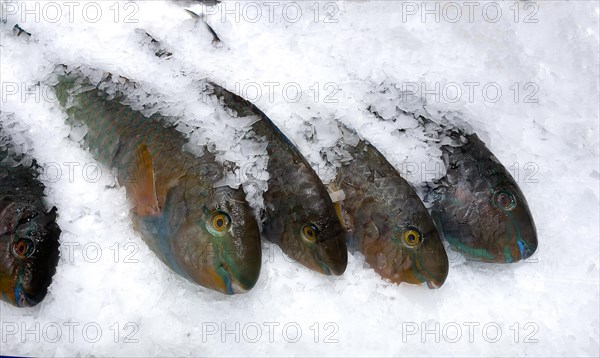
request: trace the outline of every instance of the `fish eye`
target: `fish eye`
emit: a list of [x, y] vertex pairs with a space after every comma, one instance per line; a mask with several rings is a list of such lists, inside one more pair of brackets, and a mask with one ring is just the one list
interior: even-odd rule
[[302, 229], [302, 233], [303, 239], [311, 243], [314, 243], [317, 239], [318, 230], [317, 229], [314, 224], [305, 224]]
[[402, 235], [404, 242], [410, 247], [415, 247], [422, 242], [422, 236], [420, 232], [415, 228], [411, 227], [407, 227], [409, 228], [405, 229]]
[[229, 228], [231, 224], [231, 220], [228, 214], [224, 212], [220, 211], [216, 211], [216, 212], [212, 214], [208, 228], [213, 234], [218, 235], [224, 234]]
[[505, 211], [510, 211], [514, 209], [517, 205], [516, 200], [514, 196], [511, 192], [504, 190], [500, 190], [495, 193], [493, 199], [494, 205], [501, 209]]
[[15, 256], [19, 259], [25, 259], [29, 257], [34, 253], [35, 249], [35, 245], [33, 241], [29, 239], [21, 239], [13, 243], [12, 247], [12, 251]]

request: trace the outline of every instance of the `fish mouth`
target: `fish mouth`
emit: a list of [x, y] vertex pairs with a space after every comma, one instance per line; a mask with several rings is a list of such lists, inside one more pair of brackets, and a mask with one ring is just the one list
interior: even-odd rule
[[35, 295], [35, 297], [25, 292], [21, 289], [15, 289], [15, 300], [16, 306], [20, 308], [29, 307], [33, 307], [40, 303], [46, 295], [46, 292], [40, 295]]
[[326, 275], [340, 276], [341, 275], [345, 272], [347, 265], [347, 261], [343, 263], [328, 264], [321, 262], [322, 273]]
[[448, 266], [446, 265], [447, 266], [439, 271], [439, 275], [435, 275], [438, 277], [434, 277], [429, 273], [425, 273], [421, 272], [419, 273], [425, 277], [421, 280], [420, 283], [426, 283], [429, 289], [438, 289], [445, 283], [448, 273]]
[[515, 240], [521, 260], [525, 260], [531, 257], [537, 251], [538, 245], [537, 231], [532, 216], [531, 218], [531, 213], [527, 212], [528, 220], [528, 224], [522, 229], [520, 231], [517, 225], [515, 231], [516, 236], [516, 240]]
[[246, 293], [250, 291], [251, 290], [245, 287], [236, 282], [232, 282], [231, 287], [231, 294], [241, 294]]
[[427, 281], [426, 283], [429, 289], [437, 289], [441, 287], [441, 284], [434, 283], [433, 281]]
[[538, 244], [536, 239], [533, 243], [533, 244], [528, 243], [522, 240], [517, 240], [517, 244], [519, 248], [519, 252], [521, 257], [521, 260], [525, 260], [531, 257], [537, 250], [537, 248]]
[[430, 279], [424, 282], [427, 284], [427, 285], [429, 289], [438, 289], [444, 284], [446, 277], [444, 277], [444, 278], [440, 280], [438, 279]]
[[255, 285], [244, 285], [240, 280], [235, 278], [230, 269], [230, 268], [222, 263], [216, 270], [217, 273], [221, 280], [222, 284], [222, 288], [221, 292], [228, 295], [241, 294], [246, 293]]
[[[411, 267], [403, 271], [399, 272], [394, 281], [398, 283], [403, 282], [410, 284], [423, 285], [421, 284], [425, 283], [429, 289], [437, 289], [441, 287], [444, 283], [447, 277], [448, 271], [442, 268], [438, 276], [440, 277], [435, 277], [426, 269], [419, 267], [419, 263], [414, 263]], [[440, 267], [435, 267], [439, 271]], [[432, 269], [428, 270], [432, 272]]]
[[332, 240], [333, 242], [323, 244], [317, 251], [316, 256], [316, 260], [320, 270], [316, 270], [323, 274], [328, 275], [340, 276], [344, 273], [347, 267], [348, 259], [348, 252], [345, 245], [335, 245], [337, 244], [336, 240]]
[[255, 285], [258, 281], [260, 270], [255, 273], [249, 271], [253, 271], [241, 267], [237, 271], [225, 261], [222, 259], [215, 271], [218, 277], [219, 285], [220, 286], [218, 290], [224, 294], [229, 295], [248, 293]]
[[431, 246], [424, 248], [422, 253], [413, 257], [412, 260], [414, 260], [411, 266], [411, 276], [416, 282], [411, 282], [419, 284], [426, 283], [430, 289], [438, 289], [443, 285], [448, 275], [449, 267], [449, 263], [447, 255], [439, 238], [434, 239], [430, 236], [428, 242]]

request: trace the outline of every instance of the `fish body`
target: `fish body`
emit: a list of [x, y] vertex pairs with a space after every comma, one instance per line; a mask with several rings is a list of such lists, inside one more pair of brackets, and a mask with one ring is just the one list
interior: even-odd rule
[[458, 145], [442, 145], [442, 158], [447, 169], [447, 175], [431, 186], [432, 215], [444, 237], [454, 248], [462, 253], [469, 260], [500, 263], [510, 263], [529, 258], [536, 250], [538, 245], [535, 224], [524, 195], [515, 181], [507, 170], [485, 145], [476, 134], [465, 135], [455, 130], [451, 136]]
[[[382, 121], [398, 121], [404, 125], [395, 133], [401, 137], [416, 135], [423, 139], [424, 144], [431, 147], [433, 152], [440, 152], [442, 156], [438, 160], [444, 163], [446, 174], [438, 180], [422, 183], [422, 192], [440, 234], [455, 249], [460, 252], [469, 260], [496, 263], [510, 263], [529, 258], [536, 251], [538, 244], [535, 224], [526, 200], [517, 183], [504, 166], [494, 155], [477, 135], [468, 130], [468, 124], [464, 123], [459, 129], [462, 115], [449, 111], [445, 113], [439, 111], [434, 104], [430, 110], [425, 99], [412, 93], [400, 90], [398, 86], [388, 80], [374, 88], [372, 104], [367, 109]], [[395, 109], [395, 114], [389, 112], [390, 107]], [[384, 103], [385, 108], [374, 103]]]
[[272, 122], [268, 117], [253, 104], [242, 98], [211, 82], [209, 86], [226, 107], [235, 111], [238, 117], [257, 116], [261, 118], [251, 126], [257, 136], [264, 138], [267, 142], [268, 163], [266, 168], [269, 174], [268, 188], [263, 197], [265, 205], [264, 220], [262, 233], [265, 238], [281, 247], [284, 253], [307, 267], [324, 274], [340, 275], [346, 270], [348, 250], [345, 241], [344, 231], [338, 219], [334, 205], [325, 187], [315, 172], [293, 144]]
[[120, 103], [118, 94], [112, 99], [95, 86], [87, 90], [71, 93], [76, 88], [83, 85], [77, 76], [67, 75], [62, 77], [55, 87], [57, 95], [72, 122], [87, 127], [84, 141], [96, 158], [105, 165], [117, 169], [119, 183], [125, 187], [129, 201], [133, 204], [131, 215], [134, 226], [148, 245], [165, 264], [178, 274], [205, 287], [227, 294], [241, 293], [250, 290], [258, 280], [261, 264], [261, 247], [258, 226], [247, 203], [242, 189], [213, 186], [224, 176], [224, 169], [215, 159], [214, 155], [205, 151], [204, 156], [198, 157], [181, 149], [188, 140], [158, 115], [148, 118], [132, 108]]
[[34, 161], [29, 165], [21, 161], [22, 154], [16, 154], [10, 138], [3, 130], [0, 123], [0, 299], [18, 307], [35, 306], [43, 300], [54, 275], [59, 258], [59, 243], [60, 229], [56, 222], [56, 208], [47, 211], [43, 202], [44, 186], [38, 179], [38, 168]]
[[[359, 140], [357, 145], [346, 144], [343, 149], [350, 153], [352, 159], [342, 164], [330, 188], [332, 192], [342, 190], [344, 197], [340, 204], [340, 217], [348, 231], [348, 244], [350, 248], [361, 252], [370, 266], [383, 277], [397, 283], [404, 282], [416, 284], [426, 282], [430, 288], [439, 288], [444, 282], [448, 273], [448, 258], [433, 222], [426, 208], [414, 190], [375, 147], [363, 140]], [[340, 124], [346, 140], [357, 135]]]

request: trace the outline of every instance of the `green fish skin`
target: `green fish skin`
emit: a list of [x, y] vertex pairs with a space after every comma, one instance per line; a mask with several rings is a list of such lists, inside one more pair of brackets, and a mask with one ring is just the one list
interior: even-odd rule
[[73, 125], [85, 125], [88, 130], [84, 138], [85, 144], [100, 162], [107, 166], [118, 170], [117, 181], [126, 188], [127, 196], [134, 206], [131, 215], [134, 226], [148, 245], [165, 264], [178, 274], [200, 285], [225, 294], [245, 293], [254, 286], [259, 276], [261, 265], [261, 246], [258, 226], [246, 201], [243, 190], [226, 187], [215, 188], [214, 184], [224, 176], [224, 170], [212, 154], [207, 152], [200, 158], [181, 149], [188, 140], [162, 117], [158, 115], [147, 118], [140, 113], [119, 102], [119, 93], [111, 100], [98, 86], [89, 86], [82, 75], [72, 73], [61, 76], [55, 88], [57, 96]]
[[266, 115], [253, 104], [213, 83], [207, 85], [227, 108], [235, 111], [238, 117], [257, 116], [261, 119], [252, 125], [252, 129], [258, 136], [266, 139], [269, 158], [267, 168], [269, 174], [268, 189], [264, 194], [265, 210], [265, 219], [263, 225], [263, 236], [280, 247], [285, 254], [307, 267], [321, 273], [328, 275], [341, 275], [346, 269], [348, 255], [343, 228], [338, 219], [334, 205], [324, 185], [306, 160], [295, 147], [279, 130]]
[[[348, 245], [351, 249], [360, 251], [365, 257], [365, 261], [381, 276], [395, 283], [405, 282], [414, 284], [427, 283], [430, 288], [440, 288], [448, 276], [449, 262], [442, 242], [428, 211], [414, 190], [376, 148], [367, 142], [359, 139], [351, 130], [339, 123], [343, 134], [342, 141], [343, 149], [350, 153], [352, 159], [341, 165], [334, 181], [329, 187], [332, 192], [343, 190], [344, 198], [341, 202], [341, 218], [348, 232]], [[358, 144], [354, 145], [348, 144], [353, 142]]]
[[15, 152], [10, 136], [5, 133], [0, 123], [0, 299], [18, 307], [30, 307], [39, 304], [46, 295], [59, 259], [59, 243], [60, 229], [56, 222], [56, 208], [47, 211], [43, 202], [44, 193], [44, 185], [37, 180], [39, 168], [34, 160], [29, 166], [20, 161], [24, 156]]
[[531, 257], [537, 248], [538, 244], [535, 224], [524, 195], [513, 178], [501, 163], [475, 134], [465, 135], [455, 129], [450, 136], [454, 141], [463, 145], [457, 146], [442, 146], [443, 158], [447, 171], [446, 176], [432, 185], [429, 194], [433, 203], [432, 214], [445, 239], [469, 260], [497, 263], [511, 263]]

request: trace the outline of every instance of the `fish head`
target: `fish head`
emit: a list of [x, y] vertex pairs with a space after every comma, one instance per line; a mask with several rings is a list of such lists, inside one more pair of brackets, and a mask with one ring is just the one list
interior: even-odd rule
[[2, 299], [18, 307], [33, 307], [43, 300], [54, 275], [59, 258], [59, 242], [60, 230], [56, 222], [56, 207], [48, 212], [41, 208], [22, 202], [4, 199], [0, 204], [0, 293]]
[[504, 167], [494, 156], [476, 162], [463, 162], [453, 173], [451, 168], [449, 173], [457, 178], [444, 195], [442, 210], [453, 219], [440, 223], [446, 239], [470, 260], [489, 262], [508, 263], [524, 260], [532, 256], [538, 245], [537, 235], [534, 221], [526, 200], [517, 184]]
[[288, 210], [286, 216], [282, 237], [278, 243], [284, 253], [294, 260], [313, 270], [326, 275], [342, 275], [347, 265], [348, 255], [344, 230], [339, 220], [333, 204], [324, 186], [319, 183], [317, 185], [309, 186], [287, 197]]
[[262, 250], [258, 225], [245, 199], [242, 189], [234, 189], [227, 187], [213, 189], [208, 195], [195, 194], [190, 190], [185, 191], [185, 200], [176, 200], [172, 203], [167, 203], [168, 216], [182, 220], [181, 224], [173, 225], [180, 227], [170, 244], [179, 268], [179, 273], [190, 278], [199, 284], [225, 294], [245, 293], [255, 285], [259, 277], [262, 260]]
[[401, 203], [391, 204], [386, 205], [373, 199], [365, 200], [356, 214], [355, 230], [354, 234], [360, 244], [360, 251], [365, 255], [365, 259], [370, 266], [383, 277], [395, 283], [404, 282], [414, 284], [427, 283], [429, 288], [438, 288], [442, 286], [448, 276], [449, 264], [447, 254], [433, 222], [427, 210], [416, 194], [406, 183], [406, 188], [411, 191], [408, 195], [404, 195]]

